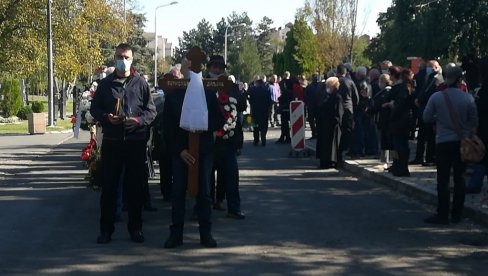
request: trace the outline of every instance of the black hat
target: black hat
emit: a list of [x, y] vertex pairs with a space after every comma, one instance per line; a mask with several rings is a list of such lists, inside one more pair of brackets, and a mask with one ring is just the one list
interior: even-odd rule
[[220, 65], [224, 67], [225, 68], [227, 67], [225, 63], [225, 62], [224, 58], [220, 55], [212, 55], [210, 58], [209, 62], [207, 64], [207, 68], [211, 66], [212, 65]]

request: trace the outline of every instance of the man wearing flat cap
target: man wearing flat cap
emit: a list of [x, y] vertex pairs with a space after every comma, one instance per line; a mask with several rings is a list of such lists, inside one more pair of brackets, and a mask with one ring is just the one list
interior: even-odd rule
[[[239, 189], [239, 172], [237, 160], [237, 150], [239, 147], [239, 137], [242, 130], [241, 122], [237, 118], [237, 112], [243, 112], [247, 106], [245, 98], [239, 92], [238, 85], [234, 84], [228, 96], [236, 100], [235, 104], [230, 103], [228, 106], [235, 106], [236, 110], [229, 111], [224, 109], [225, 101], [227, 95], [222, 95], [217, 91], [222, 112], [227, 113], [222, 115], [228, 120], [227, 125], [235, 127], [231, 131], [223, 129], [219, 132], [224, 135], [216, 135], [215, 153], [214, 160], [214, 169], [217, 173], [217, 181], [215, 181], [215, 171], [212, 175], [211, 195], [215, 193], [215, 184], [217, 184], [217, 193], [214, 199], [214, 209], [223, 211], [225, 208], [222, 203], [226, 195], [227, 201], [227, 217], [235, 219], [244, 219], [245, 215], [241, 212]], [[226, 65], [223, 57], [219, 55], [212, 55], [207, 65], [208, 78], [217, 79], [222, 76], [226, 75]]]

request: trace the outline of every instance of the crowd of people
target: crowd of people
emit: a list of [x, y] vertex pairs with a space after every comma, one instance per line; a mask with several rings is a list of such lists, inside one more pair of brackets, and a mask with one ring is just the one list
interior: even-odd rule
[[[191, 154], [188, 147], [190, 132], [179, 126], [186, 93], [151, 93], [147, 81], [131, 67], [133, 57], [130, 45], [120, 44], [115, 53], [115, 71], [100, 82], [89, 111], [103, 128], [102, 165], [100, 179], [102, 189], [99, 243], [110, 243], [117, 212], [117, 201], [121, 197], [117, 187], [123, 184], [124, 200], [128, 213], [128, 231], [133, 242], [144, 242], [141, 212], [148, 202], [148, 163], [152, 164], [151, 156], [160, 163], [160, 182], [163, 199], [172, 202], [172, 222], [169, 236], [164, 246], [168, 248], [179, 247], [183, 242], [186, 193], [188, 182], [188, 168], [198, 163], [198, 192], [193, 210], [193, 217], [199, 221], [200, 243], [206, 247], [216, 247], [217, 243], [211, 233], [211, 209], [226, 211], [229, 218], [244, 219], [245, 215], [241, 210], [239, 190], [239, 171], [237, 159], [243, 146], [244, 111], [250, 110], [253, 145], [266, 147], [268, 127], [281, 127], [281, 135], [275, 142], [281, 144], [290, 143], [290, 101], [301, 100], [306, 104], [306, 115], [312, 134], [311, 139], [316, 139], [316, 153], [320, 169], [341, 168], [345, 158], [378, 157], [395, 177], [409, 177], [409, 165], [437, 166], [438, 213], [425, 221], [440, 224], [461, 221], [465, 192], [480, 192], [487, 166], [486, 156], [475, 166], [471, 183], [465, 190], [464, 175], [466, 167], [460, 156], [461, 140], [477, 133], [484, 143], [488, 142], [487, 123], [488, 58], [460, 65], [450, 63], [443, 69], [437, 60], [425, 61], [416, 73], [385, 60], [376, 68], [357, 67], [355, 71], [349, 64], [341, 64], [323, 75], [315, 74], [308, 79], [304, 75], [294, 76], [287, 72], [282, 76], [259, 76], [249, 85], [235, 80], [234, 76], [227, 76], [233, 82], [231, 91], [204, 90], [208, 115], [208, 128], [199, 134], [199, 156]], [[227, 75], [225, 62], [222, 56], [214, 55], [206, 65], [208, 79], [217, 79]], [[180, 68], [172, 68], [168, 74], [177, 79], [199, 78], [198, 67], [193, 68], [191, 60], [183, 59]], [[449, 183], [452, 167], [454, 182], [454, 199], [451, 209]], [[417, 139], [416, 156], [410, 161], [410, 141]]]

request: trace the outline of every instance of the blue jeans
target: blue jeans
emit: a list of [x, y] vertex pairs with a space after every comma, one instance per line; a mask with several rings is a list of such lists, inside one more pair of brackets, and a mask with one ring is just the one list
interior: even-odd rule
[[[173, 180], [172, 199], [172, 224], [170, 228], [172, 233], [178, 235], [182, 235], [184, 226], [185, 208], [186, 195], [188, 180], [188, 167], [182, 160], [179, 155], [173, 155], [172, 158]], [[199, 183], [198, 192], [196, 200], [196, 209], [198, 217], [200, 234], [210, 234], [211, 230], [211, 211], [212, 199], [210, 191], [210, 180], [213, 164], [213, 154], [206, 154], [199, 157]]]
[[487, 171], [485, 166], [482, 164], [476, 164], [473, 168], [473, 172], [472, 172], [470, 181], [466, 190], [478, 193], [481, 192], [481, 189], [483, 185], [483, 181], [485, 176], [487, 175]]

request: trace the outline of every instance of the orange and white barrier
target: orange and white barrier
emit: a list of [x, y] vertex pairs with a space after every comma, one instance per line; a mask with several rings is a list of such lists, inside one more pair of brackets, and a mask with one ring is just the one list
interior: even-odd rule
[[290, 105], [291, 117], [290, 115], [291, 129], [291, 145], [293, 151], [303, 151], [305, 148], [305, 129], [304, 106], [304, 102], [296, 100], [291, 102]]

